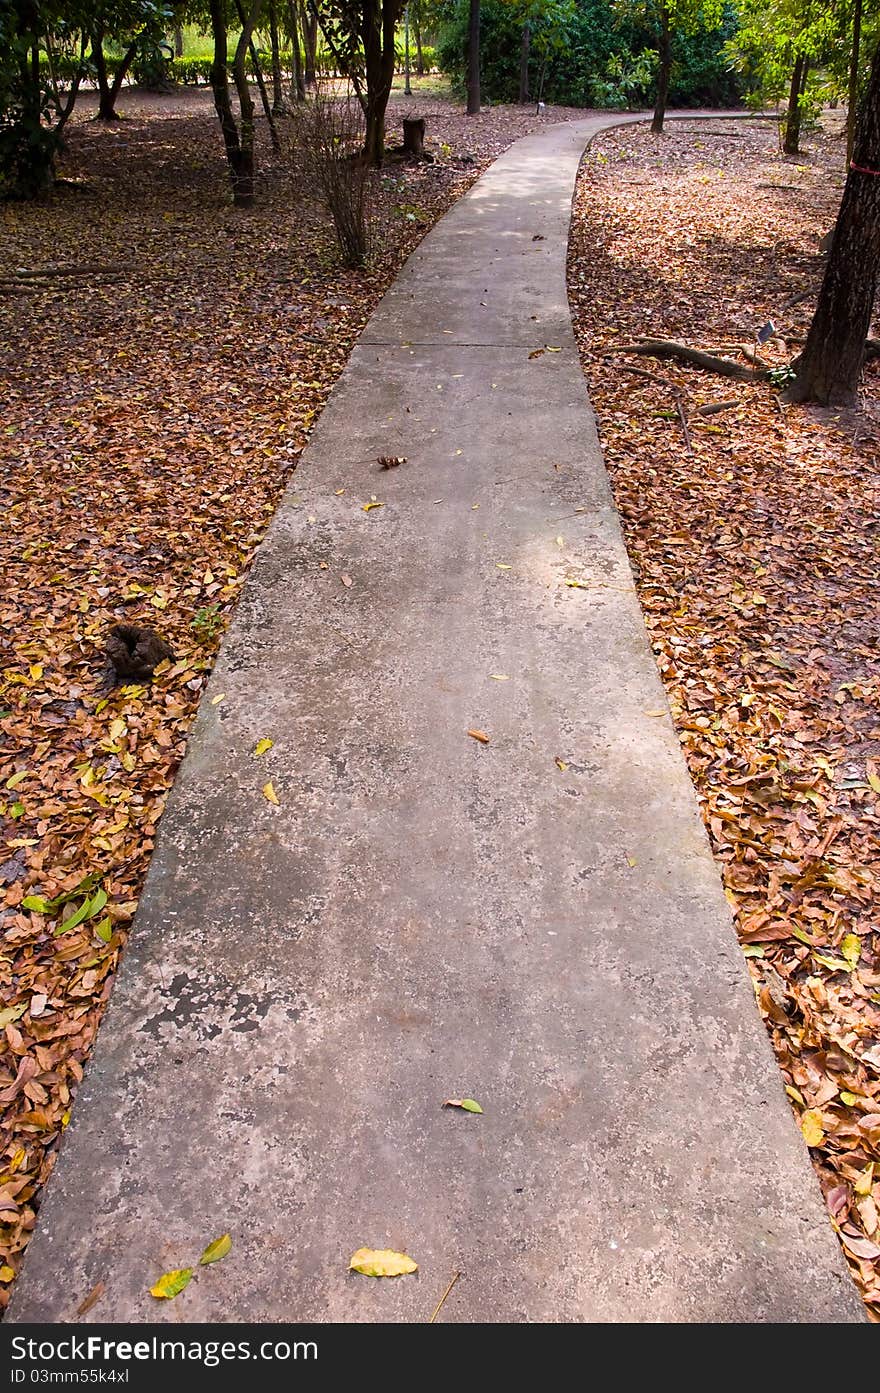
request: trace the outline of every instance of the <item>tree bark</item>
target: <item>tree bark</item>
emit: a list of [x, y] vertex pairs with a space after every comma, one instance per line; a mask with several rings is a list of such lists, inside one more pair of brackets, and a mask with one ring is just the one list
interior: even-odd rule
[[308, 12], [304, 6], [302, 17], [302, 22], [305, 56], [305, 65], [304, 80], [307, 88], [314, 88], [317, 83], [316, 69], [317, 53], [318, 23], [317, 16]]
[[256, 0], [244, 23], [235, 54], [233, 74], [240, 107], [240, 131], [233, 112], [227, 70], [227, 32], [224, 0], [209, 0], [214, 44], [211, 79], [215, 107], [220, 122], [231, 178], [234, 205], [240, 207], [252, 206], [254, 199], [254, 111], [245, 70], [245, 58], [253, 31], [259, 15], [262, 0]]
[[363, 101], [366, 124], [365, 143], [365, 158], [371, 167], [380, 168], [384, 160], [385, 137], [385, 115], [393, 81], [396, 56], [395, 51], [395, 31], [402, 7], [401, 0], [369, 0], [363, 6], [363, 24], [361, 34], [365, 60], [366, 94]]
[[858, 84], [861, 42], [862, 0], [854, 0], [852, 35], [852, 43], [849, 74], [847, 117], [847, 165], [853, 156], [858, 99]]
[[303, 102], [306, 97], [306, 91], [300, 35], [300, 18], [298, 4], [294, 1], [289, 5], [288, 20], [292, 47], [293, 61], [293, 75], [291, 85], [291, 97], [296, 102]]
[[480, 0], [470, 0], [468, 35], [467, 89], [467, 102], [466, 111], [469, 116], [479, 114], [481, 105], [480, 82]]
[[801, 96], [804, 89], [807, 67], [807, 59], [799, 54], [795, 60], [791, 80], [783, 146], [784, 153], [791, 155], [798, 155], [801, 123]]
[[173, 29], [173, 46], [175, 58], [182, 58], [184, 51], [184, 39], [182, 25], [176, 24]]
[[284, 94], [280, 50], [277, 10], [277, 0], [269, 0], [269, 20], [273, 94], [272, 107], [272, 116], [285, 116], [288, 112]]
[[666, 3], [660, 3], [660, 34], [658, 40], [659, 65], [655, 105], [651, 128], [652, 133], [659, 134], [663, 133], [672, 63], [670, 24], [670, 16]]
[[531, 25], [527, 20], [523, 27], [520, 59], [519, 90], [518, 100], [520, 104], [527, 104], [529, 100], [529, 63], [531, 39]]
[[412, 23], [414, 39], [416, 47], [416, 71], [419, 76], [425, 76], [425, 69], [422, 44], [421, 27], [420, 19], [417, 6], [414, 6]]
[[796, 363], [796, 377], [786, 397], [792, 402], [815, 401], [823, 405], [852, 406], [856, 401], [875, 299], [880, 261], [880, 44], [873, 58], [869, 85], [857, 121], [854, 150], [816, 309], [803, 351]]

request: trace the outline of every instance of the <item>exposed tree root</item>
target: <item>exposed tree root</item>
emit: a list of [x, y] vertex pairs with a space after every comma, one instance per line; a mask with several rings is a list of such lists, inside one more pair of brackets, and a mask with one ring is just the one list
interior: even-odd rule
[[735, 380], [744, 381], [767, 381], [770, 377], [770, 369], [746, 367], [731, 360], [698, 350], [676, 341], [646, 339], [638, 343], [605, 349], [609, 353], [630, 353], [666, 359], [673, 358]]

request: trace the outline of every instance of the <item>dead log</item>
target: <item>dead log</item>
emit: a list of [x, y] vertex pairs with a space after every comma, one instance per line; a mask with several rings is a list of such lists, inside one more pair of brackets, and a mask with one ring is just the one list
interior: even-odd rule
[[770, 369], [747, 368], [730, 360], [709, 354], [676, 341], [646, 339], [636, 344], [624, 345], [606, 349], [606, 353], [629, 353], [666, 359], [675, 359], [738, 381], [768, 381], [770, 376]]

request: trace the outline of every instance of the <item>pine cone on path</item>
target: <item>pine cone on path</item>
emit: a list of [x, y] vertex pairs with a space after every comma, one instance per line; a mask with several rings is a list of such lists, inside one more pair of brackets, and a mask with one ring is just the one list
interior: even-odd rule
[[113, 627], [108, 635], [106, 647], [107, 655], [114, 669], [118, 680], [150, 681], [157, 665], [165, 659], [174, 660], [175, 655], [169, 644], [152, 629], [134, 625], [121, 624]]

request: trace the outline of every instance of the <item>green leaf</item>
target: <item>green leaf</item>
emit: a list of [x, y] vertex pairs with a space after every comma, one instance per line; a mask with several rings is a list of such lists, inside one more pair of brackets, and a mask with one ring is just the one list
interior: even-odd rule
[[796, 927], [791, 930], [791, 935], [809, 947], [814, 947], [814, 940], [807, 935], [806, 932], [798, 927]]
[[232, 1245], [231, 1235], [227, 1233], [211, 1242], [204, 1250], [199, 1259], [199, 1265], [209, 1265], [221, 1260], [230, 1252]]
[[763, 958], [765, 955], [765, 950], [763, 946], [756, 944], [751, 944], [743, 946], [743, 953], [748, 958]]
[[193, 1268], [186, 1268], [172, 1270], [162, 1275], [150, 1289], [150, 1294], [159, 1299], [172, 1299], [183, 1290], [189, 1283], [193, 1274]]
[[814, 956], [817, 961], [828, 968], [833, 971], [850, 971], [850, 965], [847, 961], [833, 958], [828, 955], [814, 951]]
[[97, 936], [105, 942], [109, 942], [112, 936], [112, 923], [111, 918], [107, 917], [94, 927], [94, 931]]
[[22, 908], [34, 911], [44, 915], [52, 913], [57, 906], [54, 901], [49, 901], [38, 895], [25, 897], [21, 902]]
[[17, 820], [24, 814], [25, 810], [24, 804], [19, 801], [11, 805], [9, 810], [9, 814], [12, 820]]

